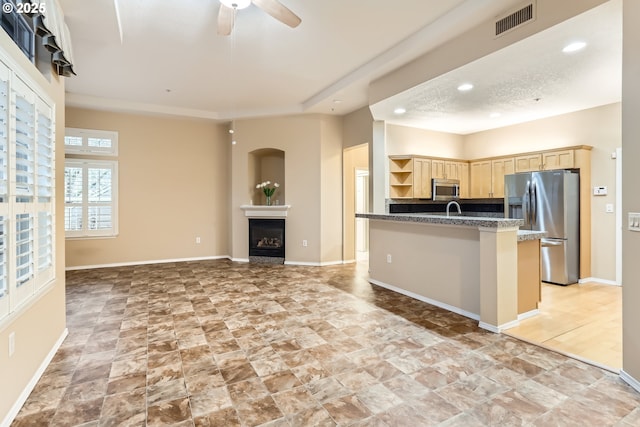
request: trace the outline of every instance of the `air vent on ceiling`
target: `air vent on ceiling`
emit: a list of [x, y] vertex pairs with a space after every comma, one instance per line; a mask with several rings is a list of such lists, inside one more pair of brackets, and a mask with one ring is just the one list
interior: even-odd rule
[[499, 19], [495, 23], [495, 35], [498, 36], [517, 27], [535, 19], [535, 1], [523, 7], [522, 8]]

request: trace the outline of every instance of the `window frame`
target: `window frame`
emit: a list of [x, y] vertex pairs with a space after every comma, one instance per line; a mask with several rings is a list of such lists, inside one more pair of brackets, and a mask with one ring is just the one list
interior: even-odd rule
[[[89, 159], [67, 158], [65, 160], [64, 204], [65, 210], [65, 239], [88, 239], [117, 237], [119, 232], [118, 221], [118, 160]], [[92, 203], [88, 201], [88, 197], [89, 185], [88, 181], [89, 177], [88, 170], [92, 168], [97, 169], [111, 169], [111, 203]], [[71, 167], [76, 168], [82, 168], [82, 203], [67, 203], [67, 193], [66, 170]], [[89, 207], [100, 205], [106, 205], [111, 207], [111, 221], [112, 227], [108, 229], [99, 229], [93, 230], [88, 228]], [[82, 213], [82, 228], [79, 230], [67, 230], [67, 207], [81, 207]]]
[[[75, 128], [67, 127], [65, 130], [65, 136], [64, 140], [65, 154], [106, 156], [118, 156], [118, 131], [113, 131]], [[100, 139], [109, 139], [112, 143], [111, 147], [97, 147], [89, 146], [88, 140], [93, 138]], [[67, 137], [76, 137], [82, 139], [82, 145], [67, 145]]]

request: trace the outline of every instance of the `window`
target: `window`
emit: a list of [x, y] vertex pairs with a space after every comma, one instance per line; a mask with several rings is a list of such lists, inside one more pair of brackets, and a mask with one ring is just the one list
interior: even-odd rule
[[54, 104], [44, 95], [40, 94], [36, 84], [27, 77], [23, 79], [20, 71], [11, 68], [0, 51], [0, 321], [9, 316], [34, 297], [55, 278], [55, 171]]
[[118, 141], [118, 133], [111, 131], [95, 130], [71, 128], [66, 128], [65, 135], [65, 154], [96, 155], [115, 156], [119, 153], [117, 151]]
[[65, 161], [65, 230], [67, 238], [83, 238], [112, 237], [118, 235], [117, 214], [118, 165], [117, 160], [96, 160], [94, 156], [117, 156], [118, 133], [113, 131], [71, 128], [65, 128], [65, 154], [68, 155]]

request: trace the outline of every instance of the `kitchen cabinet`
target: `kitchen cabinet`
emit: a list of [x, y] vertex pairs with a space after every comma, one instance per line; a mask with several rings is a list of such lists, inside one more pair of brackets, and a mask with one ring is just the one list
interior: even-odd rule
[[541, 170], [542, 166], [542, 154], [539, 153], [535, 154], [531, 154], [519, 156], [515, 156], [515, 172], [524, 172], [537, 171]]
[[489, 198], [492, 190], [492, 165], [490, 160], [481, 161], [471, 162], [469, 166], [470, 172], [469, 171], [470, 179], [470, 198]]
[[504, 198], [504, 175], [514, 174], [515, 163], [513, 158], [506, 158], [504, 159], [496, 159], [491, 162], [492, 166], [492, 170], [491, 181], [492, 184], [491, 195], [490, 197], [497, 198]]
[[505, 175], [514, 173], [514, 158], [506, 158], [502, 159], [485, 160], [470, 163], [470, 198], [499, 198], [504, 197], [504, 177]]
[[523, 241], [517, 243], [518, 261], [518, 314], [526, 313], [537, 309], [541, 298], [541, 285], [540, 256], [540, 239]]
[[564, 150], [562, 151], [556, 151], [546, 152], [542, 153], [542, 166], [544, 170], [567, 169], [574, 168], [574, 150]]
[[460, 162], [459, 165], [459, 170], [458, 168], [459, 174], [458, 178], [460, 181], [460, 198], [470, 198], [470, 189], [469, 182], [470, 184], [469, 167], [469, 162]]
[[432, 160], [421, 158], [414, 158], [413, 173], [413, 197], [415, 198], [428, 199], [432, 197], [431, 179], [432, 173]]
[[414, 162], [412, 156], [389, 156], [389, 197], [393, 199], [408, 199], [413, 198], [413, 168]]

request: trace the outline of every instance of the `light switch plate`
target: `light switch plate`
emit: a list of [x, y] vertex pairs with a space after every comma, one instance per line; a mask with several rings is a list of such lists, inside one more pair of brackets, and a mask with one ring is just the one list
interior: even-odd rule
[[628, 215], [628, 229], [631, 231], [635, 231], [640, 232], [640, 213], [633, 212], [629, 212]]
[[609, 203], [610, 204], [606, 204], [605, 207], [607, 213], [613, 213], [614, 211], [614, 205]]

